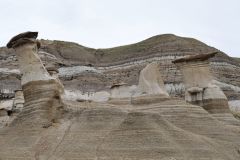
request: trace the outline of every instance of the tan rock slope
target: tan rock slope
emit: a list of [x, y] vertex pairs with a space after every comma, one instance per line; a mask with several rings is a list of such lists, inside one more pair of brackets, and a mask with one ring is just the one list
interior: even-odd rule
[[[107, 49], [95, 49], [89, 48], [70, 42], [41, 40], [42, 45], [39, 50], [39, 55], [45, 65], [46, 64], [53, 63], [59, 70], [59, 77], [63, 82], [66, 89], [70, 91], [79, 90], [86, 92], [94, 92], [106, 89], [114, 83], [117, 82], [123, 82], [129, 85], [137, 85], [140, 71], [149, 63], [157, 61], [160, 65], [160, 69], [162, 73], [163, 80], [167, 90], [170, 95], [184, 96], [183, 76], [179, 69], [172, 63], [173, 60], [185, 56], [212, 52], [213, 51], [218, 51], [217, 55], [213, 58], [210, 59], [210, 69], [216, 79], [219, 83], [218, 84], [229, 99], [234, 100], [239, 99], [240, 85], [240, 64], [237, 59], [229, 57], [224, 53], [197, 40], [190, 38], [181, 37], [169, 34], [153, 37], [138, 43], [124, 46]], [[0, 89], [2, 97], [13, 97], [15, 88], [21, 88], [20, 85], [18, 66], [18, 61], [13, 50], [9, 50], [3, 47], [4, 48], [0, 48], [0, 72], [2, 73], [0, 77], [1, 83]]]
[[84, 106], [79, 102], [77, 111], [72, 111], [61, 123], [57, 123], [47, 129], [27, 126], [23, 127], [20, 125], [6, 128], [0, 131], [0, 143], [2, 147], [0, 149], [0, 159], [21, 160], [35, 159], [48, 160], [76, 160], [97, 159], [110, 160], [114, 159], [118, 160], [123, 159], [152, 159], [156, 160], [160, 159], [195, 160], [209, 159], [224, 160], [236, 160], [240, 158], [239, 149], [240, 148], [239, 127], [236, 127], [222, 123], [213, 117], [200, 107], [187, 104], [183, 101], [178, 99], [172, 99], [146, 105], [120, 105], [96, 104], [92, 103]]
[[[58, 49], [56, 55], [47, 53], [51, 51], [47, 46], [56, 45], [52, 41], [42, 41], [43, 45], [38, 52], [40, 45], [37, 40], [37, 32], [27, 32], [16, 36], [6, 45], [15, 50], [17, 61], [10, 60], [9, 68], [3, 72], [9, 75], [17, 74], [21, 80], [21, 86], [16, 88], [22, 88], [25, 102], [21, 111], [1, 112], [4, 116], [8, 118], [6, 126], [0, 129], [0, 160], [114, 160], [240, 160], [240, 121], [234, 118], [228, 109], [228, 104], [219, 107], [219, 99], [226, 103], [227, 98], [219, 86], [226, 86], [225, 82], [214, 81], [214, 73], [209, 69], [209, 65], [205, 60], [209, 59], [208, 55], [201, 55], [186, 57], [175, 61], [188, 66], [199, 74], [194, 73], [197, 78], [191, 77], [188, 69], [184, 68], [178, 71], [178, 80], [171, 81], [172, 77], [166, 77], [166, 70], [172, 74], [172, 70], [177, 71], [177, 66], [171, 61], [182, 56], [165, 55], [160, 58], [155, 55], [146, 58], [146, 55], [159, 48], [166, 52], [166, 40], [168, 45], [172, 44], [174, 37], [167, 35], [164, 39], [163, 45], [157, 48], [151, 38], [146, 45], [141, 43], [133, 45], [138, 49], [133, 49], [129, 46], [116, 48], [115, 51], [128, 51], [133, 54], [124, 53], [120, 56], [116, 56], [113, 50], [98, 50], [93, 54], [94, 50], [74, 44], [70, 47], [64, 46], [65, 42], [56, 42], [69, 49], [64, 51]], [[228, 97], [238, 99], [237, 84], [232, 84], [230, 92], [226, 92]], [[175, 94], [169, 92], [168, 85], [165, 81], [174, 82]], [[196, 50], [202, 48], [204, 44], [198, 46], [199, 42], [188, 38]], [[185, 87], [186, 96], [175, 89], [181, 85]], [[13, 63], [19, 63], [20, 73], [14, 70]], [[81, 50], [84, 56], [75, 56], [75, 50]], [[9, 85], [9, 94], [5, 99], [10, 99], [13, 85]], [[136, 55], [143, 56], [139, 59], [133, 60]], [[57, 74], [58, 70], [54, 67], [59, 67], [60, 81]], [[185, 40], [182, 46], [190, 46]], [[189, 103], [182, 98], [176, 97], [176, 95], [183, 96]], [[169, 67], [162, 67], [171, 64], [174, 68]], [[10, 54], [14, 50], [5, 50]], [[160, 37], [157, 44], [163, 41]], [[238, 66], [233, 60], [232, 65]], [[228, 76], [227, 80], [235, 79]], [[88, 66], [80, 66], [87, 63]], [[212, 100], [208, 103], [208, 97]], [[95, 59], [99, 55], [99, 60]], [[194, 67], [194, 63], [199, 67]], [[3, 80], [3, 84], [8, 82]], [[5, 91], [3, 95], [7, 95]]]

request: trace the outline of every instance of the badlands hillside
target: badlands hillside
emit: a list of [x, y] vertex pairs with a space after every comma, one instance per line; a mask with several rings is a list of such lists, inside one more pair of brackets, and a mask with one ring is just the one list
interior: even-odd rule
[[[115, 83], [126, 83], [129, 85], [134, 85], [138, 83], [138, 77], [141, 69], [142, 69], [149, 63], [157, 60], [160, 64], [159, 70], [161, 71], [164, 82], [168, 92], [172, 95], [176, 95], [181, 96], [184, 92], [184, 86], [182, 82], [182, 75], [175, 65], [173, 65], [172, 60], [185, 56], [204, 53], [208, 53], [214, 51], [219, 51], [219, 52], [215, 57], [211, 59], [211, 70], [216, 79], [223, 90], [230, 100], [240, 99], [240, 68], [240, 63], [238, 58], [233, 58], [222, 52], [199, 41], [194, 39], [175, 36], [175, 35], [167, 34], [153, 37], [138, 43], [130, 45], [107, 49], [94, 49], [85, 47], [75, 43], [60, 41], [41, 40], [42, 45], [40, 49], [39, 54], [44, 64], [52, 64], [58, 68], [59, 72], [59, 76], [64, 85], [67, 90], [80, 94], [79, 92], [93, 92], [108, 89]], [[13, 50], [10, 50], [3, 46], [0, 50], [0, 69], [1, 73], [0, 77], [1, 81], [0, 87], [2, 96], [8, 96], [12, 97], [15, 89], [20, 87], [20, 75], [18, 61]]]
[[5, 47], [0, 48], [0, 160], [160, 160], [236, 160], [240, 159], [240, 68], [239, 58], [233, 58], [215, 48], [209, 46], [195, 39], [182, 37], [170, 34], [156, 36], [135, 44], [106, 49], [95, 49], [82, 46], [76, 43], [60, 41], [42, 40], [37, 40], [38, 32], [26, 32], [12, 38]]

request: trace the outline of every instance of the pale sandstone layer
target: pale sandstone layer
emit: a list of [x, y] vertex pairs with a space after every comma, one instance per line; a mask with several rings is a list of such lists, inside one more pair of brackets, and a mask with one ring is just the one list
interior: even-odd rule
[[201, 106], [209, 112], [212, 113], [228, 113], [230, 112], [228, 104], [228, 100], [227, 98], [220, 88], [220, 87], [214, 84], [214, 78], [210, 71], [209, 63], [209, 59], [215, 56], [217, 52], [212, 53], [204, 54], [199, 54], [191, 56], [186, 56], [186, 57], [174, 60], [173, 63], [176, 64], [183, 74], [184, 83], [185, 89], [185, 100], [188, 102]]
[[[24, 99], [24, 106], [22, 110], [19, 114], [10, 125], [15, 125], [18, 123], [24, 124], [27, 126], [40, 126], [40, 127], [48, 125], [58, 120], [60, 115], [60, 111], [63, 107], [61, 100], [61, 95], [63, 92], [63, 86], [59, 80], [55, 77], [50, 75], [48, 71], [47, 71], [38, 55], [38, 48], [40, 47], [40, 43], [36, 39], [38, 35], [38, 32], [25, 32], [15, 36], [8, 42], [7, 47], [14, 49], [19, 63], [21, 75], [21, 81]], [[29, 119], [27, 118], [31, 118], [30, 121], [25, 121]]]
[[[102, 160], [139, 159], [145, 160], [148, 159], [156, 160], [160, 159], [195, 160], [209, 159], [224, 160], [236, 160], [240, 158], [240, 147], [239, 126], [226, 124], [217, 120], [199, 106], [190, 105], [179, 99], [165, 99], [155, 103], [140, 105], [115, 105], [100, 103], [82, 103], [76, 102], [68, 106], [68, 112], [60, 123], [55, 123], [47, 128], [41, 128], [34, 126], [26, 126], [20, 124], [0, 130], [0, 159], [19, 160], [30, 160], [34, 159], [49, 160], [85, 160], [104, 159]], [[31, 115], [25, 119], [32, 120]]]
[[[164, 83], [167, 89], [167, 92], [171, 95], [183, 96], [184, 92], [183, 77], [181, 73], [172, 62], [172, 60], [188, 55], [192, 55], [202, 53], [206, 53], [218, 50], [192, 38], [186, 38], [173, 35], [159, 35], [135, 44], [108, 49], [95, 49], [89, 48], [70, 42], [57, 41], [41, 40], [42, 46], [40, 49], [39, 55], [45, 64], [54, 63], [59, 70], [59, 75], [64, 84], [65, 88], [69, 90], [79, 90], [83, 92], [94, 92], [106, 89], [112, 84], [117, 81], [126, 83], [129, 85], [137, 85], [140, 71], [149, 63], [157, 60], [160, 64], [159, 70], [161, 70]], [[216, 79], [222, 84], [221, 86], [228, 98], [233, 100], [240, 99], [239, 95], [240, 89], [240, 80], [239, 82], [240, 69], [239, 60], [229, 57], [224, 53], [220, 51], [215, 57], [210, 60], [211, 71]], [[18, 67], [18, 63], [13, 50], [8, 50], [5, 48], [0, 48], [0, 67], [6, 70], [0, 76], [2, 86], [0, 86], [3, 97], [13, 97], [14, 89], [20, 87], [19, 74], [14, 72]]]
[[163, 80], [161, 74], [158, 69], [159, 69], [159, 64], [155, 62], [148, 65], [144, 68], [141, 71], [139, 77], [139, 81], [137, 90], [134, 96], [143, 95], [153, 95], [168, 96], [170, 95], [166, 92]]
[[215, 81], [213, 76], [210, 70], [209, 63], [209, 59], [215, 56], [217, 52], [205, 54], [200, 54], [189, 56], [174, 60], [173, 63], [176, 64], [183, 74], [184, 83], [185, 89], [185, 100], [190, 103], [198, 105], [202, 107], [216, 118], [221, 121], [230, 123], [234, 123], [235, 119], [232, 113], [236, 115], [235, 110], [230, 111], [227, 98], [219, 86], [215, 85]]
[[[161, 76], [156, 62], [146, 66], [147, 60], [142, 64], [145, 68], [136, 75], [138, 81], [133, 83], [121, 83], [117, 86], [135, 85], [135, 90], [139, 89], [140, 94], [129, 100], [123, 99], [117, 93], [121, 95], [122, 91], [129, 91], [128, 87], [120, 88], [123, 90], [115, 90], [116, 98], [114, 102], [110, 101], [100, 103], [89, 100], [71, 101], [73, 100], [62, 99], [61, 95], [63, 87], [57, 77], [49, 75], [42, 63], [37, 54], [32, 53], [23, 65], [20, 60], [20, 69], [23, 74], [22, 85], [25, 101], [23, 109], [10, 125], [0, 130], [0, 159], [37, 160], [51, 160], [102, 159], [106, 160], [139, 159], [188, 160], [216, 159], [217, 160], [233, 160], [240, 159], [240, 126], [239, 121], [229, 114], [226, 116], [221, 113], [220, 115], [211, 114], [199, 106], [192, 105], [187, 103], [183, 100], [178, 98], [169, 97], [165, 90], [165, 86]], [[81, 90], [83, 91], [94, 91], [98, 93], [94, 98], [102, 100], [100, 95], [111, 96], [102, 90], [109, 89], [105, 84], [115, 81], [114, 76], [119, 77], [118, 71], [123, 70], [130, 67], [127, 65], [119, 65], [106, 67], [100, 66], [96, 69], [89, 64], [81, 72], [73, 70], [73, 74], [87, 79], [83, 81], [90, 84]], [[25, 53], [35, 52], [36, 43], [32, 43], [18, 53]], [[110, 80], [105, 80], [99, 87], [95, 80], [102, 80], [100, 76], [106, 76], [107, 72], [112, 72], [113, 77], [105, 77]], [[206, 93], [207, 97], [214, 96], [219, 99], [219, 94], [213, 95], [213, 93], [218, 93], [210, 91]], [[72, 86], [68, 86], [72, 80], [68, 84], [64, 84], [70, 88], [76, 86], [77, 82], [72, 84]], [[82, 59], [92, 58], [91, 53]], [[121, 81], [128, 77], [121, 77], [116, 80]], [[50, 59], [56, 59], [44, 53]], [[138, 65], [134, 65], [129, 68], [133, 69]], [[53, 61], [55, 65], [59, 65], [57, 61]], [[218, 105], [219, 101], [214, 101], [216, 106]], [[33, 55], [35, 60], [30, 63]], [[34, 62], [33, 67], [27, 68]], [[32, 76], [39, 73], [36, 77]]]

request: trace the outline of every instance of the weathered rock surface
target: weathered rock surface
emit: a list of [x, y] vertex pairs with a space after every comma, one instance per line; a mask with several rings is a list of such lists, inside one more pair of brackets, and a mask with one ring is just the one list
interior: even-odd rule
[[[161, 70], [163, 80], [169, 94], [171, 95], [184, 96], [184, 91], [183, 78], [181, 73], [172, 62], [172, 60], [188, 55], [192, 55], [202, 53], [206, 53], [214, 51], [219, 51], [219, 53], [210, 61], [211, 71], [216, 80], [227, 85], [232, 85], [239, 88], [240, 84], [239, 78], [240, 72], [240, 64], [238, 59], [229, 57], [224, 53], [197, 40], [190, 38], [179, 37], [174, 35], [159, 35], [135, 44], [108, 49], [97, 49], [87, 48], [78, 44], [69, 42], [57, 41], [41, 40], [41, 46], [39, 54], [44, 64], [54, 63], [59, 69], [60, 79], [63, 81], [65, 88], [71, 90], [76, 89], [85, 92], [96, 92], [107, 88], [117, 81], [126, 83], [129, 85], [137, 85], [140, 71], [149, 63], [154, 61], [158, 61], [160, 65], [159, 70]], [[7, 68], [11, 70], [18, 68], [18, 63], [15, 58], [13, 50], [8, 50], [4, 47], [0, 49], [0, 68]], [[13, 93], [12, 88], [16, 88], [16, 86], [20, 84], [16, 74], [11, 74], [11, 77], [6, 78], [13, 82], [2, 82], [8, 85], [8, 89]], [[223, 88], [227, 97], [233, 100], [236, 99], [240, 99], [239, 92], [234, 90], [231, 88]], [[6, 85], [2, 85], [2, 89], [4, 90]], [[9, 95], [5, 91], [3, 95]], [[4, 77], [0, 76], [1, 82]]]
[[23, 92], [22, 90], [15, 90], [15, 96], [13, 100], [13, 111], [14, 109], [17, 113], [18, 112], [22, 111], [25, 101], [24, 97]]
[[[84, 47], [77, 44], [57, 41], [43, 41], [38, 55], [37, 51], [38, 45], [35, 40], [35, 36], [27, 33], [19, 35], [9, 45], [19, 47], [16, 52], [18, 61], [14, 60], [14, 51], [3, 48], [0, 52], [1, 60], [0, 67], [7, 68], [7, 74], [12, 76], [12, 81], [19, 82], [18, 78], [22, 77], [22, 87], [25, 101], [23, 109], [16, 117], [6, 116], [6, 112], [2, 112], [3, 117], [12, 119], [4, 119], [4, 128], [0, 128], [0, 159], [7, 160], [91, 160], [97, 159], [106, 160], [160, 160], [201, 160], [205, 159], [226, 160], [235, 160], [240, 159], [240, 122], [229, 113], [217, 112], [213, 114], [201, 107], [187, 103], [182, 98], [170, 97], [168, 93], [172, 96], [182, 96], [185, 91], [182, 74], [172, 62], [172, 60], [186, 55], [192, 55], [216, 50], [196, 40], [169, 35], [158, 36], [136, 44], [110, 49], [101, 49], [97, 50]], [[218, 85], [225, 90], [225, 94], [230, 98], [235, 100], [239, 99], [239, 81], [235, 78], [239, 77], [239, 62], [220, 52], [216, 57], [211, 60], [211, 72], [216, 78], [207, 84], [210, 91], [206, 91], [205, 97], [219, 98], [219, 94], [214, 95], [211, 89]], [[46, 65], [51, 65], [59, 68], [59, 80], [55, 69], [46, 70]], [[8, 89], [11, 93], [19, 86], [9, 85]], [[115, 82], [120, 82], [115, 90], [109, 87]], [[19, 62], [22, 75], [15, 72]], [[135, 97], [131, 97], [139, 89], [141, 94]], [[12, 97], [4, 97], [6, 92], [2, 93], [4, 102]], [[62, 81], [64, 85], [66, 94], [62, 96], [63, 88]], [[200, 88], [191, 88], [192, 93]], [[7, 84], [9, 78], [2, 82]], [[233, 103], [229, 103], [233, 111]], [[158, 61], [158, 65], [152, 61]], [[114, 97], [116, 102], [111, 101]]]
[[230, 109], [233, 114], [236, 118], [240, 119], [240, 100], [235, 100], [233, 101], [229, 101], [229, 103]]
[[[240, 158], [239, 149], [240, 147], [239, 126], [229, 125], [224, 124], [213, 117], [200, 107], [187, 104], [183, 101], [179, 99], [169, 99], [161, 102], [145, 105], [113, 105], [97, 103], [91, 103], [84, 105], [81, 102], [76, 104], [77, 107], [70, 108], [68, 115], [61, 122], [47, 128], [41, 128], [34, 126], [22, 126], [21, 124], [0, 130], [0, 159], [12, 159], [25, 160], [31, 159], [52, 160], [59, 159], [63, 160], [88, 159], [118, 160], [123, 159], [137, 159], [141, 160], [151, 159], [156, 160], [160, 159], [195, 160], [209, 159], [228, 160], [236, 160]], [[25, 116], [29, 121], [32, 120], [31, 116]]]
[[139, 81], [138, 86], [136, 90], [136, 92], [134, 96], [149, 95], [150, 95], [169, 96], [165, 89], [165, 87], [162, 78], [161, 74], [158, 69], [159, 69], [159, 64], [155, 62], [148, 65], [142, 70], [141, 71], [139, 77]]
[[10, 125], [10, 123], [13, 118], [12, 119], [9, 115], [9, 112], [11, 112], [13, 108], [12, 109], [13, 105], [13, 100], [7, 100], [3, 101], [0, 101], [0, 129], [8, 125], [9, 123]]
[[[12, 38], [6, 46], [14, 49], [18, 59], [21, 73], [22, 74], [21, 81], [25, 103], [23, 109], [11, 125], [15, 125], [18, 123], [24, 123], [24, 125], [35, 126], [42, 126], [50, 124], [57, 120], [60, 113], [60, 109], [63, 108], [61, 101], [61, 95], [63, 91], [63, 87], [57, 77], [51, 76], [48, 72], [43, 65], [41, 60], [38, 55], [38, 49], [40, 46], [36, 39], [38, 34], [37, 32], [27, 32], [18, 35]], [[28, 119], [28, 117], [32, 117], [32, 119]]]
[[185, 100], [188, 102], [201, 106], [211, 113], [229, 113], [229, 109], [228, 102], [227, 98], [220, 88], [220, 87], [214, 84], [213, 85], [214, 78], [211, 73], [210, 71], [209, 64], [209, 59], [213, 57], [214, 57], [217, 52], [213, 52], [215, 53], [204, 54], [200, 54], [191, 56], [186, 56], [186, 57], [174, 60], [173, 63], [177, 65], [183, 73], [185, 89]]

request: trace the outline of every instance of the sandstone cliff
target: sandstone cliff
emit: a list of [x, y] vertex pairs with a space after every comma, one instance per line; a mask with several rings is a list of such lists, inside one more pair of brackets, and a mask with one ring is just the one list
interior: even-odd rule
[[[234, 100], [239, 99], [240, 85], [240, 64], [238, 60], [230, 57], [224, 53], [197, 40], [190, 38], [186, 38], [168, 34], [169, 35], [164, 35], [156, 36], [135, 44], [108, 49], [95, 49], [89, 48], [70, 42], [43, 40], [41, 40], [42, 46], [40, 49], [39, 55], [45, 64], [52, 63], [58, 68], [60, 72], [59, 75], [65, 86], [69, 90], [77, 89], [83, 92], [95, 92], [107, 88], [117, 81], [126, 83], [129, 85], [134, 85], [138, 83], [138, 77], [141, 69], [143, 69], [149, 62], [157, 61], [160, 63], [160, 67], [165, 85], [169, 94], [172, 95], [182, 96], [184, 92], [183, 78], [181, 73], [172, 62], [172, 60], [188, 55], [191, 55], [201, 53], [207, 53], [213, 51], [219, 51], [215, 58], [211, 59], [211, 70], [219, 84], [224, 91], [228, 98]], [[7, 50], [5, 47], [0, 49], [1, 84], [1, 92], [5, 97], [12, 92], [13, 88], [19, 87], [19, 74], [17, 60], [12, 50]]]
[[[228, 110], [221, 111], [220, 103], [225, 102], [223, 107], [228, 107], [227, 100], [234, 100], [229, 103], [236, 117], [239, 117], [238, 113], [239, 95], [239, 61], [223, 53], [196, 40], [169, 35], [157, 36], [136, 44], [109, 49], [93, 49], [84, 47], [74, 43], [57, 41], [41, 40], [42, 46], [37, 53], [39, 45], [34, 32], [21, 34], [22, 38], [9, 41], [14, 42], [16, 53], [11, 49], [1, 48], [0, 54], [1, 82], [1, 98], [0, 115], [4, 125], [0, 130], [0, 159], [19, 160], [83, 160], [87, 159], [118, 160], [126, 159], [133, 160], [159, 160], [201, 160], [205, 159], [228, 160], [235, 160], [240, 159], [240, 123]], [[193, 85], [186, 77], [191, 78], [188, 73], [183, 75], [172, 61], [183, 56], [212, 52], [217, 51], [218, 55], [210, 60], [210, 71], [208, 64], [200, 63], [204, 72], [195, 76]], [[202, 105], [192, 105], [191, 102], [195, 102], [196, 94], [190, 95], [189, 104], [182, 97], [186, 91], [191, 93], [199, 87], [198, 77], [209, 80], [200, 88]], [[24, 100], [20, 97], [20, 107], [24, 103], [22, 110], [18, 113], [12, 112], [11, 105], [15, 90], [23, 89]], [[212, 100], [204, 107], [206, 97]], [[57, 78], [57, 67], [59, 71], [60, 80]], [[224, 90], [226, 97], [220, 88]], [[193, 67], [196, 71], [198, 67]], [[209, 75], [204, 77], [205, 73]]]

